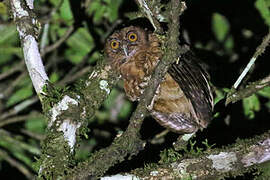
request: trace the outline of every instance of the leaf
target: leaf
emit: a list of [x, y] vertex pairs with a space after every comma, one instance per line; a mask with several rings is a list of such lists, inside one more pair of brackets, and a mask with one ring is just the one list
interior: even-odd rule
[[107, 109], [109, 109], [113, 107], [115, 103], [115, 100], [119, 94], [119, 91], [115, 88], [113, 88], [107, 99], [104, 101], [104, 107]]
[[59, 80], [59, 76], [57, 72], [53, 72], [50, 76], [49, 81], [52, 83], [54, 83], [58, 81]]
[[243, 102], [244, 113], [247, 118], [252, 119], [255, 117], [255, 112], [258, 112], [260, 109], [260, 102], [257, 96], [257, 95], [254, 94], [249, 97], [244, 99], [243, 98], [242, 104]]
[[229, 36], [224, 43], [224, 45], [225, 49], [230, 51], [231, 50], [233, 49], [234, 45], [234, 41], [232, 36], [230, 34]]
[[132, 106], [131, 102], [126, 100], [121, 108], [121, 109], [118, 116], [120, 117], [118, 118], [127, 118], [130, 114], [132, 110]]
[[60, 10], [60, 17], [64, 19], [65, 21], [69, 21], [73, 19], [73, 15], [71, 10], [69, 0], [64, 0], [59, 10]]
[[257, 92], [257, 94], [266, 98], [269, 98], [270, 100], [270, 87], [268, 86], [266, 87], [261, 90]]
[[260, 13], [265, 22], [269, 27], [270, 25], [270, 10], [269, 12], [270, 4], [270, 0], [256, 0], [255, 5], [256, 8]]
[[100, 23], [104, 17], [108, 19], [111, 23], [115, 21], [118, 17], [119, 8], [123, 1], [124, 0], [106, 0], [100, 1], [102, 0], [96, 0], [91, 3], [91, 5], [88, 10], [87, 10], [90, 15], [93, 16], [93, 19], [95, 23]]
[[106, 10], [106, 6], [102, 6], [102, 4], [98, 10], [97, 9], [94, 15], [94, 20], [93, 18], [94, 22], [100, 22], [101, 21], [103, 16], [104, 16]]
[[[4, 55], [16, 55], [21, 58], [23, 57], [22, 50], [20, 47], [10, 47], [12, 46], [4, 47], [0, 46], [0, 52], [1, 56]], [[0, 65], [2, 61], [0, 59]]]
[[116, 19], [117, 21], [118, 15], [119, 10], [118, 12], [118, 10], [121, 4], [122, 4], [122, 0], [106, 0], [108, 4], [108, 9], [107, 7], [108, 14], [108, 18], [111, 23], [115, 21]]
[[32, 96], [33, 94], [33, 89], [31, 84], [29, 85], [24, 87], [18, 90], [8, 99], [7, 104], [8, 107], [13, 105], [23, 100], [27, 99], [27, 98]]
[[222, 15], [218, 13], [214, 13], [212, 17], [212, 30], [214, 33], [216, 37], [219, 42], [223, 42], [224, 41], [226, 37], [229, 32], [230, 28], [230, 25], [228, 21], [225, 16]]
[[226, 94], [224, 90], [220, 89], [216, 89], [215, 92], [216, 96], [214, 100], [214, 104], [218, 103], [220, 100], [224, 99]]
[[6, 46], [9, 44], [14, 44], [12, 43], [17, 42], [19, 41], [16, 29], [16, 27], [13, 23], [12, 25], [0, 25], [0, 35], [1, 33], [0, 40], [0, 44], [2, 44]]
[[8, 11], [7, 9], [8, 9], [6, 5], [2, 2], [0, 2], [0, 15], [3, 16], [1, 15], [6, 15]]
[[68, 46], [72, 47], [70, 48], [65, 52], [65, 56], [68, 57], [69, 60], [75, 64], [79, 63], [83, 58], [83, 57], [87, 55], [93, 47], [94, 41], [93, 43], [93, 39], [87, 31], [86, 28], [79, 28], [67, 41]]
[[45, 132], [46, 125], [45, 118], [46, 117], [40, 116], [35, 116], [37, 117], [33, 117], [29, 119], [25, 122], [25, 126], [27, 130], [32, 131], [30, 132], [40, 133], [40, 134]]

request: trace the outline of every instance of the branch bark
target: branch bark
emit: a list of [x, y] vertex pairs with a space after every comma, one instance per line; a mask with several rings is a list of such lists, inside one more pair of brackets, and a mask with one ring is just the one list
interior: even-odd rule
[[[224, 178], [228, 176], [233, 176], [240, 175], [253, 169], [255, 165], [259, 165], [269, 161], [270, 159], [270, 132], [266, 133], [249, 140], [240, 140], [229, 148], [219, 149], [213, 149], [193, 158], [179, 159], [172, 163], [158, 165], [152, 168], [136, 169], [129, 173], [126, 177], [131, 177], [139, 179], [190, 179], [207, 180]], [[110, 176], [103, 179], [109, 180]]]
[[232, 102], [233, 103], [234, 103], [240, 100], [250, 96], [255, 93], [264, 88], [268, 86], [270, 86], [270, 73], [269, 75], [262, 79], [258, 81], [250, 83], [250, 85], [249, 85], [243, 89], [241, 89], [237, 91], [232, 91], [228, 96], [225, 103], [226, 105]]
[[129, 155], [129, 158], [137, 153], [144, 148], [145, 142], [141, 140], [139, 132], [143, 121], [148, 112], [146, 108], [150, 104], [158, 86], [161, 82], [166, 73], [168, 68], [170, 64], [177, 60], [179, 53], [180, 48], [178, 43], [179, 31], [179, 14], [181, 14], [182, 8], [182, 4], [177, 0], [173, 0], [171, 4], [170, 16], [171, 20], [169, 23], [169, 29], [166, 44], [167, 49], [167, 53], [157, 66], [151, 78], [149, 85], [144, 92], [140, 101], [137, 107], [130, 120], [130, 123], [126, 131], [119, 137], [115, 138], [112, 145], [93, 154], [88, 161], [78, 164], [68, 175], [69, 178], [76, 179], [83, 179], [89, 177], [96, 179], [101, 176], [111, 167], [117, 163], [124, 161], [125, 157]]
[[36, 38], [38, 35], [39, 27], [40, 25], [32, 11], [34, 7], [33, 4], [33, 0], [21, 1], [23, 0], [10, 0], [10, 5], [15, 23], [16, 23], [17, 29], [19, 33], [20, 38], [23, 49], [24, 59], [31, 79], [34, 87], [41, 100], [40, 94], [44, 93], [43, 90], [46, 84], [48, 77], [45, 71], [40, 54], [38, 48], [38, 44]]

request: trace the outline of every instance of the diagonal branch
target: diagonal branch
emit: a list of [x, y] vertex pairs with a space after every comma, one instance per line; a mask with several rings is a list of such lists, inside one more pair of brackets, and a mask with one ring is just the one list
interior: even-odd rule
[[233, 86], [234, 89], [236, 89], [241, 82], [242, 80], [246, 75], [255, 62], [258, 57], [259, 56], [263, 54], [266, 48], [269, 44], [270, 40], [270, 28], [268, 34], [264, 37], [262, 42], [257, 48], [254, 54], [250, 60], [246, 67], [237, 80]]
[[48, 77], [45, 71], [39, 51], [38, 46], [36, 39], [38, 33], [39, 23], [32, 12], [33, 6], [33, 0], [27, 0], [26, 2], [21, 0], [10, 0], [10, 5], [15, 23], [16, 23], [20, 38], [23, 49], [24, 59], [31, 79], [34, 87], [38, 95], [45, 92], [42, 90], [46, 84]]
[[125, 157], [129, 155], [129, 157], [138, 154], [138, 152], [144, 148], [145, 142], [141, 140], [139, 132], [143, 121], [148, 112], [146, 107], [149, 106], [155, 93], [157, 88], [162, 81], [165, 75], [170, 64], [177, 60], [179, 53], [180, 47], [178, 43], [180, 21], [179, 23], [179, 15], [183, 9], [181, 8], [183, 4], [182, 4], [177, 0], [172, 0], [171, 4], [170, 15], [171, 20], [169, 23], [169, 29], [166, 43], [167, 50], [166, 54], [156, 67], [152, 76], [148, 87], [146, 88], [138, 105], [130, 120], [130, 123], [127, 129], [121, 136], [116, 138], [112, 144], [112, 145], [93, 154], [87, 162], [79, 163], [67, 176], [73, 179], [82, 179], [86, 178], [90, 176], [94, 179], [98, 177], [103, 175], [109, 168], [118, 163], [124, 161]]

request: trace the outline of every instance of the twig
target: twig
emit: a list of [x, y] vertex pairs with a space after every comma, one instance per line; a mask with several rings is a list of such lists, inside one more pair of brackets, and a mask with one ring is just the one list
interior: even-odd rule
[[153, 13], [151, 9], [150, 10], [149, 2], [148, 2], [145, 0], [135, 0], [135, 1], [138, 5], [140, 8], [141, 12], [143, 12], [149, 20], [157, 33], [162, 33], [163, 31], [163, 30], [160, 25]]
[[0, 116], [0, 120], [5, 119], [11, 116], [15, 115], [23, 110], [27, 107], [28, 107], [38, 101], [38, 100], [37, 96], [35, 96], [31, 98], [26, 100], [15, 106], [10, 110], [8, 112], [4, 113]]
[[69, 38], [70, 34], [72, 34], [74, 30], [74, 26], [70, 26], [63, 36], [57, 41], [53, 44], [47, 47], [45, 47], [44, 52], [43, 50], [42, 55], [47, 54], [47, 53], [52, 51], [59, 47], [59, 46]]
[[0, 76], [0, 80], [2, 80], [15, 73], [19, 71], [22, 71], [23, 67], [24, 69], [24, 64], [22, 60], [21, 59], [20, 63], [15, 65], [11, 68], [5, 72], [1, 73]]
[[24, 121], [28, 119], [28, 118], [32, 116], [30, 115], [26, 115], [22, 116], [18, 116], [8, 119], [0, 121], [0, 128], [6, 125], [13, 123]]
[[0, 129], [0, 138], [1, 142], [5, 141], [5, 142], [15, 146], [19, 148], [27, 151], [35, 155], [39, 155], [41, 153], [39, 148], [36, 147], [18, 140], [10, 133], [9, 132], [2, 129]]
[[64, 85], [68, 83], [70, 83], [78, 79], [89, 72], [92, 68], [91, 66], [88, 66], [84, 68], [74, 74], [65, 76], [62, 80], [55, 84], [60, 85]]
[[44, 49], [46, 45], [48, 38], [48, 33], [50, 24], [48, 23], [47, 22], [44, 26], [43, 31], [41, 38], [40, 45], [40, 50], [41, 54], [45, 54], [44, 51]]
[[234, 89], [237, 89], [238, 85], [240, 84], [242, 80], [246, 75], [252, 66], [255, 62], [258, 56], [260, 56], [263, 52], [264, 54], [265, 49], [268, 45], [270, 40], [270, 28], [268, 34], [264, 37], [262, 42], [257, 48], [254, 54], [250, 60], [246, 67], [237, 80], [233, 86]]
[[44, 140], [45, 139], [45, 135], [36, 133], [23, 129], [21, 129], [21, 132], [26, 135], [34, 139], [36, 139], [40, 141]]
[[225, 105], [229, 104], [230, 102], [234, 103], [253, 94], [267, 86], [270, 86], [270, 73], [268, 76], [258, 81], [251, 83], [246, 88], [239, 90], [235, 92], [230, 93], [226, 99]]
[[57, 11], [62, 5], [63, 4], [63, 0], [60, 0], [59, 4], [55, 7], [52, 10], [49, 16], [49, 20], [47, 20], [44, 26], [44, 27], [41, 40], [40, 47], [41, 56], [42, 56], [49, 52], [48, 50], [48, 52], [44, 52], [44, 48], [45, 48], [48, 37], [48, 33], [51, 19], [53, 18], [51, 18]]
[[0, 149], [0, 157], [5, 160], [11, 165], [18, 169], [21, 173], [25, 175], [26, 178], [27, 176], [27, 179], [34, 179], [34, 175], [22, 164], [14, 159], [8, 155], [8, 153]]
[[25, 78], [27, 74], [26, 72], [22, 72], [19, 76], [18, 75], [14, 81], [12, 81], [12, 82], [5, 90], [3, 93], [4, 97], [9, 97], [11, 93], [12, 93], [14, 89], [17, 85], [17, 84], [21, 82], [23, 78]]

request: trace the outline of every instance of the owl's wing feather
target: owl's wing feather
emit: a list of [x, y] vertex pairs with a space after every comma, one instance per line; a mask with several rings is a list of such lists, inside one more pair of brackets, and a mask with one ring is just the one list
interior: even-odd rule
[[213, 99], [210, 87], [208, 83], [208, 75], [206, 71], [195, 61], [197, 61], [194, 55], [190, 51], [180, 57], [179, 63], [175, 62], [169, 69], [168, 72], [179, 85], [183, 91], [185, 95], [191, 102], [198, 119], [204, 120], [208, 122], [210, 121], [212, 114], [213, 103]]

